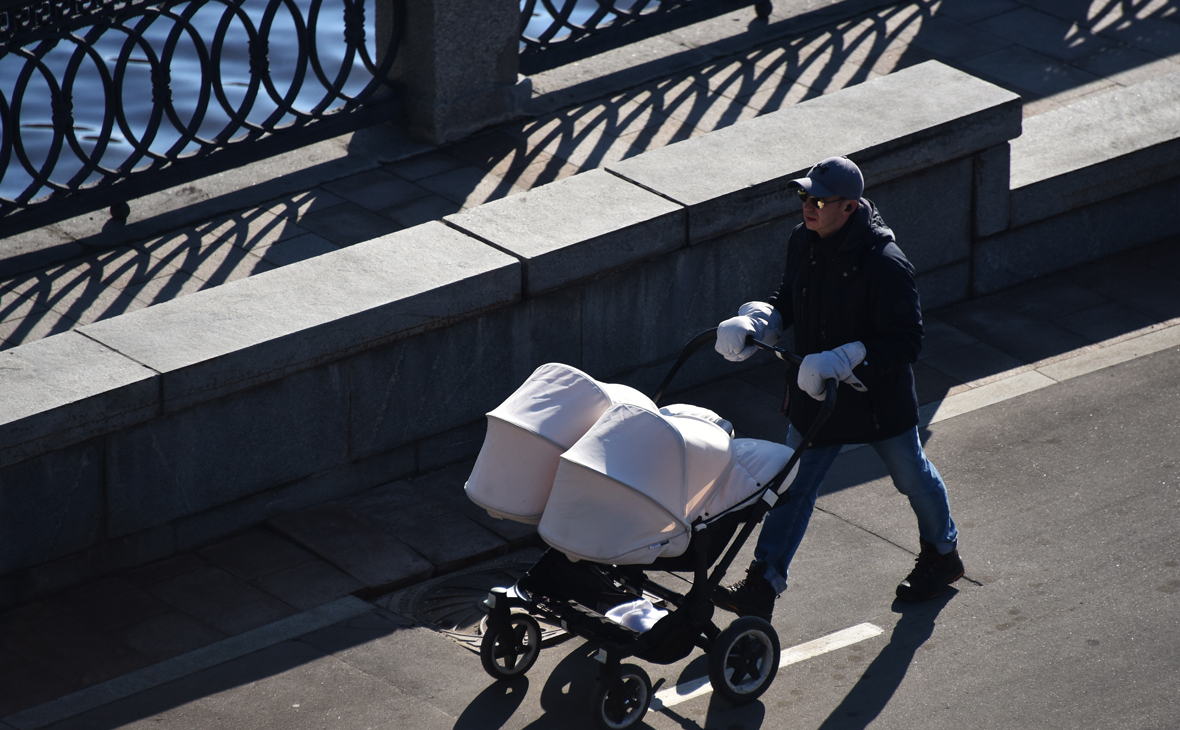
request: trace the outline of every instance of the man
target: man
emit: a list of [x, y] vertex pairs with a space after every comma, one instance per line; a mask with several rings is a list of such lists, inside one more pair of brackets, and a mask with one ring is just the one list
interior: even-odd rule
[[801, 456], [798, 474], [788, 490], [788, 499], [767, 514], [745, 579], [729, 587], [719, 587], [713, 598], [716, 605], [739, 614], [770, 619], [777, 596], [785, 590], [789, 565], [804, 535], [823, 479], [844, 444], [869, 443], [881, 457], [897, 489], [908, 498], [918, 520], [920, 551], [914, 569], [896, 589], [897, 598], [911, 602], [932, 598], [964, 574], [944, 482], [923, 451], [917, 432], [918, 406], [911, 366], [919, 353], [924, 332], [913, 270], [872, 202], [863, 198], [864, 179], [858, 167], [844, 156], [820, 161], [805, 177], [789, 183], [802, 200], [803, 222], [788, 239], [785, 271], [780, 286], [767, 302], [750, 302], [740, 307], [738, 315], [719, 324], [715, 349], [729, 360], [742, 361], [757, 350], [746, 342], [747, 334], [772, 345], [786, 328], [793, 325], [795, 353], [805, 356], [794, 382], [788, 382], [789, 417], [788, 446], [802, 448], [802, 437], [819, 413], [826, 378], [839, 380], [837, 403], [833, 413]]

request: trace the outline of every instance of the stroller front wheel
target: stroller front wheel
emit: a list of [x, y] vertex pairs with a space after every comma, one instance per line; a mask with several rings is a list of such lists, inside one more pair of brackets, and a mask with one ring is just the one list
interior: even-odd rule
[[748, 616], [737, 619], [721, 633], [710, 649], [708, 657], [708, 671], [711, 684], [716, 692], [734, 704], [748, 703], [760, 697], [769, 687], [777, 673], [780, 657], [779, 639], [776, 632], [769, 622], [757, 617]]
[[524, 675], [536, 660], [539, 654], [541, 642], [541, 631], [538, 623], [531, 615], [523, 613], [510, 614], [508, 621], [498, 625], [489, 619], [488, 628], [481, 641], [480, 649], [481, 663], [489, 675], [498, 680], [511, 678]]
[[632, 727], [642, 720], [650, 705], [652, 697], [652, 684], [646, 672], [639, 666], [628, 664], [619, 665], [619, 675], [616, 681], [609, 683], [599, 680], [593, 696], [592, 709], [599, 726], [605, 730], [619, 730]]

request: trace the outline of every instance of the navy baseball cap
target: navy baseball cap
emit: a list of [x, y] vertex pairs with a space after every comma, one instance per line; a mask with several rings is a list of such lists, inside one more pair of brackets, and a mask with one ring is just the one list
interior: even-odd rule
[[815, 165], [808, 173], [806, 177], [792, 180], [787, 187], [800, 187], [814, 197], [823, 198], [835, 195], [857, 201], [863, 193], [864, 187], [863, 175], [857, 166], [846, 157], [830, 157]]

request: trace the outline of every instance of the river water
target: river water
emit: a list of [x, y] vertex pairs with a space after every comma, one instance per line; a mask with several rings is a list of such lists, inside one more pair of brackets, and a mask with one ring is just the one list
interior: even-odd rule
[[[280, 98], [295, 93], [294, 107], [305, 113], [324, 103], [328, 109], [341, 107], [343, 100], [329, 98], [324, 89], [343, 76], [343, 93], [353, 97], [371, 81], [371, 75], [357, 57], [349, 68], [344, 39], [344, 0], [197, 0], [171, 8], [174, 15], [193, 9], [190, 28], [174, 18], [149, 13], [126, 22], [136, 35], [112, 28], [92, 37], [91, 53], [76, 52], [86, 45], [62, 40], [43, 58], [44, 68], [31, 67], [15, 52], [0, 58], [0, 91], [19, 128], [18, 141], [34, 169], [44, 168], [52, 143], [51, 83], [65, 87], [72, 58], [77, 66], [72, 88], [74, 129], [83, 152], [92, 156], [105, 125], [111, 125], [111, 140], [101, 158], [101, 166], [115, 170], [133, 158], [137, 145], [159, 155], [179, 146], [184, 154], [200, 150], [198, 142], [183, 143], [182, 129], [195, 126], [197, 136], [206, 140], [225, 133], [235, 115], [246, 114], [245, 120], [260, 125], [279, 108], [263, 89], [250, 109], [242, 109], [249, 82], [248, 26], [260, 31], [272, 1], [278, 6], [266, 35], [270, 73]], [[179, 39], [168, 62], [175, 122], [164, 119], [153, 136], [147, 136], [154, 109], [148, 50], [163, 59], [169, 36], [179, 31]], [[25, 192], [34, 180], [14, 155], [6, 170], [0, 170], [0, 198], [13, 199]], [[84, 166], [69, 149], [63, 150], [48, 177], [62, 184], [74, 178]], [[309, 53], [314, 53], [327, 84], [316, 80], [313, 64], [306, 64], [304, 82], [297, 88], [299, 38]], [[375, 54], [374, 0], [363, 0], [366, 48], [371, 59]], [[524, 33], [535, 38], [553, 22], [538, 0]], [[224, 99], [212, 92], [203, 118], [198, 118], [203, 78], [221, 77]], [[578, 0], [570, 21], [583, 23], [597, 7], [597, 0]], [[126, 72], [120, 89], [111, 78], [124, 55]], [[215, 59], [213, 45], [223, 24], [225, 28], [219, 56]], [[614, 0], [617, 8], [629, 9], [636, 0]], [[289, 123], [297, 118], [288, 112], [277, 124]], [[47, 187], [38, 187], [33, 198], [49, 193]], [[146, 157], [135, 164], [141, 170], [149, 161]], [[30, 73], [25, 84], [20, 84], [21, 73]], [[300, 23], [315, 30], [296, 31]], [[83, 28], [77, 35], [86, 37], [91, 31]], [[230, 136], [239, 137], [245, 130], [239, 129]], [[100, 178], [96, 172], [86, 182]]]

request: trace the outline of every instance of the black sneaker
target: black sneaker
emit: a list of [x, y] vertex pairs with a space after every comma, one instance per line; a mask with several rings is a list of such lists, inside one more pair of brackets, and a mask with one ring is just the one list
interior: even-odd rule
[[755, 562], [748, 570], [746, 578], [728, 587], [718, 586], [712, 597], [713, 603], [717, 606], [741, 616], [755, 616], [770, 622], [777, 594], [770, 582], [763, 577], [764, 566]]
[[934, 545], [921, 541], [920, 553], [917, 558], [915, 567], [902, 583], [896, 588], [896, 595], [900, 600], [913, 602], [927, 600], [935, 597], [948, 585], [956, 581], [963, 576], [965, 571], [963, 563], [956, 549], [946, 554], [939, 554]]

